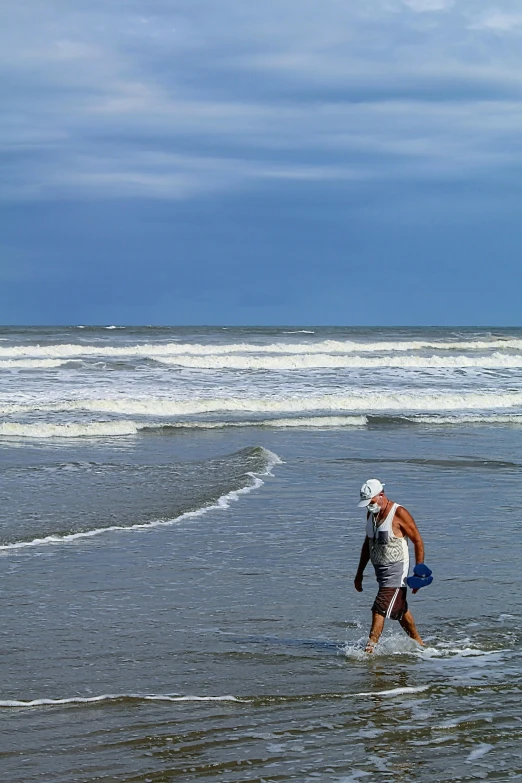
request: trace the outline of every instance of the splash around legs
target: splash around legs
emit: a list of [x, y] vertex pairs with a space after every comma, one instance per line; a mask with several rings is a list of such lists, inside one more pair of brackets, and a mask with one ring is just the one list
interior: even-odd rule
[[[365, 653], [372, 654], [384, 628], [385, 617], [376, 612], [372, 612], [372, 623], [368, 640], [365, 649]], [[399, 620], [401, 627], [405, 630], [409, 637], [424, 647], [424, 643], [418, 632], [411, 612], [408, 609], [403, 616]]]

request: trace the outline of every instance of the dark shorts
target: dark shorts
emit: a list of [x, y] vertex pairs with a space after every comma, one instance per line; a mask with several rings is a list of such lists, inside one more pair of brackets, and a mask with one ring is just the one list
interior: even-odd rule
[[401, 620], [408, 608], [406, 597], [407, 591], [407, 587], [395, 588], [386, 588], [380, 587], [376, 598], [372, 607], [372, 611], [384, 617], [394, 620]]

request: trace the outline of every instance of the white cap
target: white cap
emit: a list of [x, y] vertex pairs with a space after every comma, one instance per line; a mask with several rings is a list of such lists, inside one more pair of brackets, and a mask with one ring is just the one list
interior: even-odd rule
[[384, 484], [377, 479], [369, 479], [366, 483], [362, 485], [360, 492], [360, 502], [358, 503], [358, 507], [364, 507], [368, 506], [372, 499], [383, 491]]

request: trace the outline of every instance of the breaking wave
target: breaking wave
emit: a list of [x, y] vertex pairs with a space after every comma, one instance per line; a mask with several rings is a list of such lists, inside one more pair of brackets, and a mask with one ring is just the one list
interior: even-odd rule
[[271, 476], [273, 467], [283, 461], [275, 453], [262, 447], [254, 447], [228, 456], [230, 460], [242, 460], [242, 472], [236, 477], [223, 475], [223, 483], [236, 487], [216, 497], [211, 495], [202, 496], [199, 507], [186, 510], [172, 518], [154, 519], [141, 522], [90, 528], [68, 533], [52, 533], [24, 540], [16, 540], [0, 545], [0, 551], [10, 551], [50, 545], [59, 545], [75, 543], [79, 540], [92, 538], [107, 533], [144, 531], [173, 525], [185, 520], [202, 516], [213, 510], [228, 509], [231, 503], [238, 500], [240, 496], [256, 490], [265, 483], [261, 477]]
[[139, 423], [129, 420], [77, 423], [48, 424], [44, 423], [0, 423], [0, 437], [11, 438], [32, 438], [36, 439], [57, 438], [108, 438], [135, 435], [139, 433], [162, 432], [191, 429], [213, 429], [245, 427], [290, 428], [329, 428], [366, 426], [367, 418], [363, 416], [325, 417], [304, 417], [273, 419], [254, 421], [179, 421], [170, 423], [158, 422]]
[[512, 338], [494, 338], [489, 340], [441, 341], [409, 340], [397, 342], [390, 341], [360, 342], [349, 340], [326, 340], [306, 343], [276, 342], [271, 344], [235, 343], [230, 344], [164, 343], [139, 343], [125, 346], [66, 344], [10, 346], [0, 347], [0, 358], [66, 358], [92, 356], [119, 357], [139, 356], [144, 357], [160, 357], [219, 356], [241, 354], [248, 356], [264, 354], [308, 355], [312, 354], [405, 353], [432, 350], [448, 352], [469, 351], [487, 352], [496, 351], [522, 351], [522, 339]]
[[66, 423], [53, 424], [49, 423], [0, 423], [0, 437], [45, 439], [50, 438], [68, 438], [89, 437], [93, 438], [118, 437], [136, 434], [142, 427], [131, 421], [113, 421], [108, 422]]
[[386, 368], [409, 369], [483, 369], [522, 368], [522, 355], [504, 355], [497, 353], [489, 356], [471, 357], [458, 354], [454, 356], [384, 356], [378, 357], [356, 356], [347, 356], [317, 353], [294, 354], [284, 356], [218, 355], [209, 354], [202, 356], [175, 356], [156, 358], [161, 364], [172, 366], [196, 369], [216, 369], [292, 371], [292, 370], [357, 368], [362, 369]]
[[55, 368], [64, 365], [68, 361], [63, 359], [54, 359], [50, 358], [46, 359], [37, 359], [28, 358], [24, 359], [4, 359], [0, 360], [0, 370], [23, 369], [40, 369]]
[[63, 412], [86, 411], [112, 414], [154, 416], [179, 416], [194, 414], [233, 413], [258, 414], [316, 414], [322, 411], [329, 412], [366, 414], [377, 411], [399, 411], [405, 415], [409, 412], [436, 413], [450, 413], [454, 411], [477, 411], [491, 413], [498, 409], [513, 408], [522, 405], [522, 391], [487, 391], [483, 392], [465, 391], [458, 393], [420, 389], [418, 393], [398, 392], [362, 391], [351, 394], [304, 396], [244, 397], [202, 397], [195, 399], [177, 399], [159, 397], [135, 398], [127, 397], [66, 400], [55, 403], [41, 404], [38, 399], [33, 403], [0, 405], [0, 413], [7, 414], [40, 411], [59, 411]]

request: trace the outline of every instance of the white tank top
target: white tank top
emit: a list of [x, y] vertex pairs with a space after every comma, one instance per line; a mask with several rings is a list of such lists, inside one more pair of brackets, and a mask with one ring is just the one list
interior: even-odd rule
[[367, 520], [366, 531], [369, 541], [371, 562], [374, 566], [377, 580], [380, 587], [399, 587], [406, 586], [406, 580], [409, 569], [409, 560], [408, 541], [406, 537], [396, 537], [393, 532], [393, 520], [398, 506], [395, 502], [384, 521], [377, 525], [375, 521], [375, 517], [372, 513]]

